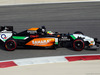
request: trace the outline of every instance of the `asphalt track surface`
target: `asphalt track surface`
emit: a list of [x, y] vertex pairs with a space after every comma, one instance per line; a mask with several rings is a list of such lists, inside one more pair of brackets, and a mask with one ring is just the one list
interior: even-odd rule
[[[76, 31], [81, 31], [85, 34], [89, 36], [96, 37], [99, 39], [100, 39], [100, 2], [95, 2], [89, 3], [89, 2], [87, 3], [71, 3], [67, 4], [67, 3], [60, 4], [56, 4], [32, 5], [14, 6], [8, 6], [0, 7], [0, 25], [13, 26], [14, 26], [14, 31], [20, 32], [26, 29], [33, 27], [39, 27], [43, 25], [45, 25], [48, 31], [49, 30], [50, 30], [54, 32], [57, 31], [63, 33], [68, 33], [68, 32], [72, 33]], [[22, 58], [42, 57], [47, 56], [52, 56], [67, 55], [84, 54], [98, 54], [100, 53], [100, 49], [96, 50], [84, 50], [79, 52], [71, 49], [65, 48], [59, 48], [55, 50], [45, 49], [19, 49], [21, 48], [14, 50], [16, 51], [8, 52], [10, 51], [5, 51], [1, 43], [0, 48], [0, 61], [3, 60], [17, 59]]]

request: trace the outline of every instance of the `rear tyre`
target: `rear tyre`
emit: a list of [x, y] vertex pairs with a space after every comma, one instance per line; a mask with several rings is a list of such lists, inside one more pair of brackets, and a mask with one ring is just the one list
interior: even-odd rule
[[15, 40], [7, 40], [5, 44], [5, 49], [8, 51], [14, 51], [16, 49], [17, 45]]
[[85, 46], [84, 41], [80, 39], [76, 39], [75, 41], [74, 39], [73, 45], [73, 49], [76, 51], [82, 51], [83, 50]]

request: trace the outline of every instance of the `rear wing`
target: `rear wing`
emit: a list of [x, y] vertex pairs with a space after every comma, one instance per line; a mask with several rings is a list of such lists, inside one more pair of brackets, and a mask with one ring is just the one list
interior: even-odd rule
[[13, 26], [0, 26], [0, 32], [8, 32], [11, 31], [9, 32], [13, 31]]
[[0, 26], [0, 40], [4, 42], [7, 42], [5, 41], [12, 37], [13, 33], [13, 26]]

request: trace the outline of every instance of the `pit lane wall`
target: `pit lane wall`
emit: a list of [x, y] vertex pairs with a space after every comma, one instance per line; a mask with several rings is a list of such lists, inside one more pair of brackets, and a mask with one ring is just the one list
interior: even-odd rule
[[83, 2], [96, 1], [100, 1], [100, 0], [0, 0], [0, 4], [1, 6], [10, 5], [15, 5], [28, 4], [36, 4], [49, 3], [58, 3], [71, 2]]

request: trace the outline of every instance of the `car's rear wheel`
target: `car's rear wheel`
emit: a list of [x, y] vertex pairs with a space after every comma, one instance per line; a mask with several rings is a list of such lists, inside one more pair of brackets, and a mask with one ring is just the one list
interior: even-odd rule
[[14, 51], [16, 49], [17, 45], [15, 40], [7, 40], [5, 44], [5, 49], [8, 51]]
[[84, 41], [80, 39], [76, 39], [75, 41], [74, 39], [73, 45], [73, 49], [77, 51], [82, 51], [83, 50], [85, 46]]

